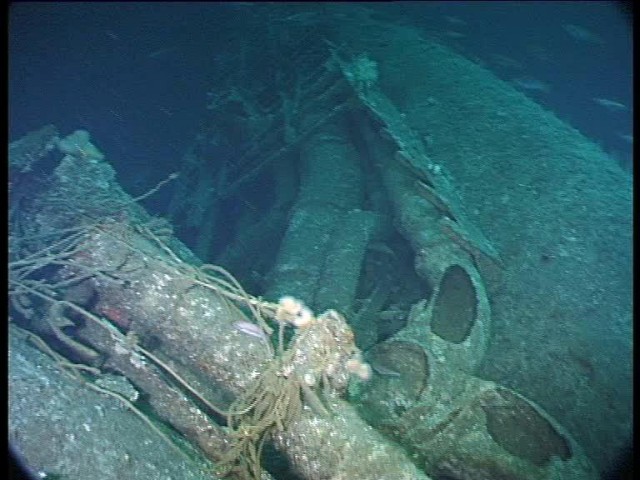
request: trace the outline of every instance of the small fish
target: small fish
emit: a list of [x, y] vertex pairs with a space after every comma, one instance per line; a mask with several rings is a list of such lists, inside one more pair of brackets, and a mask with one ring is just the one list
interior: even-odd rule
[[253, 323], [245, 321], [238, 321], [233, 324], [234, 328], [239, 331], [243, 333], [266, 341], [268, 339], [268, 335], [257, 325]]
[[281, 20], [286, 21], [305, 23], [313, 19], [317, 16], [317, 12], [308, 11], [306, 12], [302, 12], [295, 14], [293, 14]]
[[605, 43], [601, 37], [595, 34], [586, 28], [578, 25], [572, 24], [564, 24], [563, 29], [575, 40], [580, 42], [593, 44], [596, 45], [602, 45]]
[[109, 112], [117, 119], [121, 121], [123, 120], [123, 116], [120, 113], [113, 109], [109, 109]]
[[505, 68], [508, 68], [516, 70], [523, 70], [523, 65], [519, 62], [509, 57], [499, 54], [490, 54], [491, 62], [498, 66]]
[[378, 374], [382, 376], [393, 377], [400, 377], [401, 375], [400, 373], [385, 366], [377, 364], [371, 364], [371, 368]]
[[109, 30], [105, 31], [105, 34], [113, 40], [115, 41], [119, 41], [120, 39], [118, 35], [113, 32]]
[[543, 82], [533, 78], [515, 78], [510, 81], [511, 84], [518, 88], [529, 91], [546, 92], [550, 91], [550, 86]]
[[612, 100], [604, 98], [595, 98], [591, 99], [596, 103], [611, 111], [623, 111], [627, 110], [627, 106], [619, 102]]
[[147, 58], [152, 59], [154, 59], [162, 57], [169, 53], [173, 52], [173, 51], [177, 50], [177, 47], [168, 47], [170, 48], [165, 48], [154, 51], [149, 54], [148, 54]]
[[466, 26], [467, 22], [460, 18], [455, 16], [449, 16], [445, 15], [444, 18], [446, 21], [452, 25], [461, 26]]
[[547, 63], [553, 61], [553, 56], [548, 49], [540, 45], [536, 44], [526, 45], [526, 52], [530, 55], [536, 60], [540, 62]]
[[445, 36], [452, 39], [458, 39], [465, 38], [466, 35], [460, 32], [449, 30], [448, 30], [444, 32], [444, 36]]
[[617, 136], [626, 142], [630, 144], [633, 144], [633, 135], [629, 134], [627, 134], [617, 133]]

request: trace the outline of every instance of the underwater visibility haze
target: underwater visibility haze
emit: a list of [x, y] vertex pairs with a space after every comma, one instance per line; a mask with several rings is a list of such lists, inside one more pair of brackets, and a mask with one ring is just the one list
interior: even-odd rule
[[621, 4], [604, 2], [134, 3], [13, 3], [9, 13], [9, 440], [12, 457], [28, 478], [98, 479], [471, 479], [625, 479], [632, 448], [632, 237], [633, 115], [630, 12]]

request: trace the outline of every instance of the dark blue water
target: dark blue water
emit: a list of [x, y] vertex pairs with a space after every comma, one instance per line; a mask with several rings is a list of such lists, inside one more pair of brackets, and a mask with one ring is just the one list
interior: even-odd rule
[[[630, 8], [619, 2], [439, 2], [430, 6], [412, 5], [415, 14], [412, 21], [440, 38], [470, 58], [482, 63], [506, 80], [538, 81], [547, 88], [543, 90], [522, 88], [525, 92], [600, 145], [627, 169], [632, 160], [633, 107], [632, 22]], [[627, 107], [604, 106], [593, 99], [613, 100]]]
[[[215, 91], [214, 77], [239, 50], [239, 46], [226, 40], [225, 30], [234, 29], [253, 7], [245, 5], [223, 4], [106, 3], [102, 4], [73, 3], [43, 4], [16, 3], [10, 7], [9, 62], [9, 138], [14, 139], [45, 124], [54, 123], [64, 135], [78, 128], [87, 129], [117, 169], [135, 173], [135, 179], [128, 178], [127, 185], [143, 192], [171, 173], [206, 116], [207, 91]], [[410, 22], [492, 69], [504, 79], [536, 80], [548, 87], [545, 91], [528, 90], [529, 94], [598, 143], [627, 167], [631, 162], [632, 108], [632, 60], [630, 19], [619, 4], [588, 2], [444, 2], [385, 4], [371, 6], [387, 19]], [[595, 102], [593, 98], [611, 99], [626, 106], [626, 110], [610, 110]], [[591, 34], [593, 38], [575, 38], [566, 29], [571, 24]]]
[[234, 53], [216, 44], [217, 32], [229, 20], [224, 17], [233, 14], [234, 7], [178, 4], [96, 4], [65, 3], [59, 4], [14, 4], [10, 11], [9, 138], [14, 139], [47, 123], [54, 123], [63, 135], [79, 128], [88, 130], [98, 146], [120, 172], [125, 165], [128, 174], [137, 174], [140, 191], [153, 185], [168, 174], [195, 135], [205, 113], [206, 91], [212, 88], [211, 73], [219, 66], [218, 57]]

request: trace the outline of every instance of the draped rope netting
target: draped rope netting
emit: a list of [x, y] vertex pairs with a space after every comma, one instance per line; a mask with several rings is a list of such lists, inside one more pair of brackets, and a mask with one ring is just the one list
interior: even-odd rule
[[[222, 267], [213, 265], [194, 266], [182, 261], [150, 227], [145, 225], [130, 226], [112, 218], [55, 233], [58, 240], [35, 251], [20, 255], [10, 252], [9, 275], [9, 297], [14, 310], [26, 319], [43, 318], [58, 341], [89, 361], [98, 357], [98, 353], [64, 333], [59, 320], [69, 310], [109, 331], [119, 344], [148, 359], [165, 372], [183, 388], [214, 412], [227, 419], [229, 447], [218, 460], [218, 474], [253, 479], [261, 477], [261, 457], [264, 444], [273, 432], [285, 430], [300, 414], [306, 403], [317, 415], [332, 415], [317, 388], [327, 392], [331, 387], [330, 375], [340, 367], [350, 362], [362, 371], [363, 366], [353, 341], [353, 335], [337, 312], [329, 311], [317, 318], [301, 303], [289, 297], [276, 304], [248, 294], [234, 277]], [[112, 321], [64, 298], [64, 290], [90, 279], [116, 283], [124, 288], [121, 272], [126, 267], [127, 257], [113, 266], [97, 268], [84, 262], [85, 248], [98, 235], [105, 235], [121, 244], [129, 254], [136, 253], [146, 258], [146, 266], [152, 265], [154, 270], [181, 274], [192, 283], [214, 292], [222, 298], [229, 309], [240, 309], [273, 343], [268, 340], [269, 359], [265, 367], [244, 392], [240, 394], [226, 411], [212, 404], [165, 362], [139, 344], [133, 336], [122, 332]], [[96, 368], [84, 364], [68, 362], [37, 335], [31, 333], [31, 338], [63, 368], [76, 376], [100, 373]], [[156, 245], [155, 255], [134, 245], [133, 237], [137, 234]], [[301, 348], [308, 352], [314, 350], [312, 368], [307, 367], [307, 356], [298, 358]], [[295, 332], [290, 341], [285, 343], [284, 329], [286, 325], [296, 326]], [[120, 397], [138, 416], [145, 417], [132, 403]], [[335, 344], [335, 338], [344, 338], [341, 344]], [[322, 346], [317, 348], [318, 338]]]

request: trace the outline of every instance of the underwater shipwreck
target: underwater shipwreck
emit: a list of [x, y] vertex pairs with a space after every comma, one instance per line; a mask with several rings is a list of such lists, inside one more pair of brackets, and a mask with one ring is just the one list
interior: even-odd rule
[[[41, 478], [137, 478], [541, 480], [594, 479], [613, 466], [631, 438], [631, 263], [631, 183], [629, 177], [594, 143], [485, 68], [407, 26], [389, 24], [351, 6], [337, 4], [313, 14], [298, 13], [294, 4], [285, 20], [257, 25], [216, 94], [209, 97], [207, 120], [175, 172], [146, 193], [127, 193], [98, 138], [86, 131], [62, 132], [49, 124], [9, 144], [9, 434], [11, 449]], [[160, 215], [142, 205], [162, 193], [171, 196], [167, 213]], [[219, 161], [209, 153], [220, 141], [232, 146], [233, 155]]]

